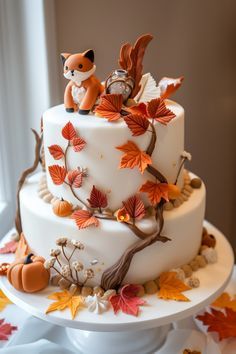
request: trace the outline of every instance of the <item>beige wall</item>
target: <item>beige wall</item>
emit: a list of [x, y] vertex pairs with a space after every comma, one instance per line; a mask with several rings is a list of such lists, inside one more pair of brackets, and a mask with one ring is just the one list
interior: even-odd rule
[[[189, 168], [201, 176], [207, 185], [207, 219], [216, 225], [233, 241], [236, 230], [236, 169], [235, 165], [236, 137], [236, 34], [236, 2], [232, 0], [174, 0], [119, 1], [107, 0], [92, 1], [68, 0], [55, 0], [57, 28], [58, 54], [64, 51], [73, 52], [82, 51], [88, 48], [93, 48], [96, 53], [97, 74], [103, 80], [113, 68], [117, 68], [117, 60], [120, 46], [125, 41], [134, 41], [141, 34], [149, 32], [153, 34], [155, 38], [150, 45], [145, 58], [145, 71], [151, 71], [157, 80], [164, 76], [172, 76], [185, 75], [184, 85], [174, 98], [185, 107], [186, 113], [186, 149], [192, 153], [193, 159]], [[61, 96], [66, 83], [61, 74]]]

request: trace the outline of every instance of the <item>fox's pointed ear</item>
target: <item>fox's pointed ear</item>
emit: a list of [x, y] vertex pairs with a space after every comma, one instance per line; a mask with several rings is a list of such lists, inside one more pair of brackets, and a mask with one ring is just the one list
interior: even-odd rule
[[71, 54], [69, 53], [62, 53], [60, 54], [63, 65], [63, 67], [66, 60]]
[[91, 49], [88, 50], [83, 53], [83, 56], [87, 58], [93, 63], [94, 61], [94, 51]]

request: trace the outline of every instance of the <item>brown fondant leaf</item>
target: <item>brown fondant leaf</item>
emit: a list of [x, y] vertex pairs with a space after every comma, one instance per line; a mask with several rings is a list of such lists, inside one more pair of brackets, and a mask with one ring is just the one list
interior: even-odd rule
[[59, 185], [63, 184], [63, 181], [64, 183], [66, 176], [66, 172], [67, 174], [65, 167], [62, 167], [58, 165], [52, 165], [48, 167], [49, 172], [51, 177], [54, 184]]
[[126, 116], [125, 115], [124, 119], [129, 128], [133, 134], [132, 135], [134, 136], [138, 136], [144, 134], [147, 130], [149, 126], [149, 122], [148, 120], [145, 116], [138, 114], [130, 114]]
[[93, 187], [90, 196], [90, 198], [88, 200], [89, 203], [92, 208], [106, 208], [108, 203], [107, 202], [107, 198], [105, 194], [99, 190], [94, 186]]
[[15, 253], [16, 250], [18, 245], [18, 242], [17, 242], [13, 240], [8, 242], [4, 245], [4, 246], [0, 248], [0, 254]]
[[139, 37], [133, 47], [128, 43], [124, 45], [121, 49], [120, 54], [120, 58], [119, 63], [123, 69], [128, 71], [128, 73], [134, 80], [135, 84], [131, 94], [131, 98], [135, 97], [138, 92], [140, 88], [140, 81], [142, 77], [143, 66], [142, 63], [146, 48], [149, 43], [153, 38], [150, 34], [146, 34]]
[[70, 121], [63, 127], [62, 131], [62, 135], [65, 139], [70, 141], [71, 140], [77, 136], [76, 131], [72, 123]]
[[190, 301], [186, 296], [182, 294], [183, 291], [190, 290], [191, 288], [183, 283], [182, 281], [177, 278], [177, 273], [175, 272], [165, 272], [160, 275], [159, 280], [159, 286], [160, 288], [157, 294], [159, 298], [166, 300], [186, 301]]
[[52, 155], [55, 160], [60, 160], [63, 156], [64, 158], [64, 153], [62, 148], [58, 145], [50, 145], [52, 146], [48, 147], [50, 154]]
[[162, 198], [167, 201], [169, 200], [168, 197], [169, 188], [167, 183], [158, 183], [150, 181], [146, 181], [141, 187], [139, 191], [142, 192], [147, 193], [149, 199], [152, 205], [156, 205], [159, 204]]
[[21, 233], [17, 248], [15, 254], [15, 258], [16, 260], [21, 259], [25, 257], [30, 253], [30, 249], [28, 244], [23, 233]]
[[103, 117], [108, 119], [110, 122], [118, 120], [121, 116], [121, 112], [123, 101], [123, 96], [120, 94], [106, 94], [101, 97], [101, 101], [99, 105], [95, 108], [95, 113], [97, 113]]
[[154, 99], [149, 102], [148, 101], [147, 107], [148, 117], [154, 119], [162, 124], [167, 125], [174, 117], [175, 119], [175, 114], [170, 110], [167, 108], [166, 107], [164, 100], [161, 98], [156, 98], [158, 99]]
[[89, 227], [89, 226], [93, 226], [97, 227], [99, 224], [99, 220], [95, 217], [89, 211], [85, 210], [78, 210], [74, 212], [71, 217], [72, 218], [74, 219], [79, 229], [83, 229]]
[[152, 162], [151, 157], [143, 151], [141, 151], [135, 143], [131, 141], [129, 141], [125, 144], [117, 147], [115, 148], [125, 153], [122, 157], [120, 163], [119, 168], [129, 168], [134, 169], [132, 168], [138, 167], [142, 174], [147, 167], [147, 166], [151, 164]]
[[60, 292], [56, 292], [48, 296], [49, 299], [55, 300], [48, 308], [46, 311], [46, 314], [57, 310], [61, 311], [67, 308], [70, 309], [72, 319], [74, 319], [79, 310], [85, 307], [84, 303], [84, 299], [82, 296], [76, 295], [75, 295], [67, 290], [65, 290]]
[[136, 195], [135, 195], [131, 197], [126, 201], [124, 201], [122, 202], [124, 206], [125, 210], [129, 215], [131, 217], [134, 219], [140, 220], [141, 219], [145, 216], [145, 208], [144, 204], [140, 198]]
[[67, 177], [69, 184], [75, 188], [80, 188], [82, 185], [83, 177], [83, 173], [81, 171], [77, 170], [70, 170], [67, 175]]
[[161, 98], [165, 99], [167, 98], [171, 95], [181, 86], [184, 79], [183, 75], [182, 77], [177, 78], [175, 79], [173, 78], [163, 77], [158, 84], [159, 87], [161, 91]]
[[76, 152], [78, 152], [82, 151], [86, 144], [85, 140], [83, 138], [79, 137], [76, 137], [72, 139], [71, 143], [73, 147], [73, 150]]

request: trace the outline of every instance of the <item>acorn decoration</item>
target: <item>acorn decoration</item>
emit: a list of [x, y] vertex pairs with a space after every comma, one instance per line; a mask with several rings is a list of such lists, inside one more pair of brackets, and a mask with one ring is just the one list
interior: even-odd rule
[[54, 214], [60, 217], [66, 217], [71, 215], [73, 211], [73, 205], [69, 202], [61, 198], [62, 199], [58, 199], [53, 202], [52, 206]]
[[31, 253], [26, 257], [22, 259], [16, 261], [11, 264], [10, 265], [7, 272], [7, 277], [12, 286], [16, 289], [20, 291], [28, 293], [32, 293], [37, 292], [43, 289], [48, 285], [50, 277], [50, 271], [44, 267], [45, 258], [39, 256], [35, 256]]

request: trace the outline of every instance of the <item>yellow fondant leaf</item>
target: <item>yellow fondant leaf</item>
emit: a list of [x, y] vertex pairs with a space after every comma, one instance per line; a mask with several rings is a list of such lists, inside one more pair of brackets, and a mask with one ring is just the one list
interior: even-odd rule
[[232, 299], [228, 293], [227, 292], [223, 292], [212, 304], [212, 306], [219, 308], [229, 308], [236, 312], [236, 298]]
[[176, 272], [165, 272], [160, 275], [159, 282], [160, 289], [158, 293], [158, 297], [165, 300], [187, 301], [190, 301], [186, 296], [182, 294], [183, 291], [190, 290], [191, 288], [178, 279], [177, 276]]
[[46, 314], [57, 310], [61, 311], [67, 308], [71, 309], [70, 310], [72, 319], [74, 319], [77, 313], [81, 308], [85, 307], [84, 302], [84, 300], [82, 296], [76, 295], [66, 290], [62, 291], [53, 293], [47, 297], [50, 299], [55, 300], [48, 308], [46, 311]]
[[0, 311], [4, 310], [5, 308], [8, 304], [12, 304], [12, 303], [6, 296], [0, 288]]

